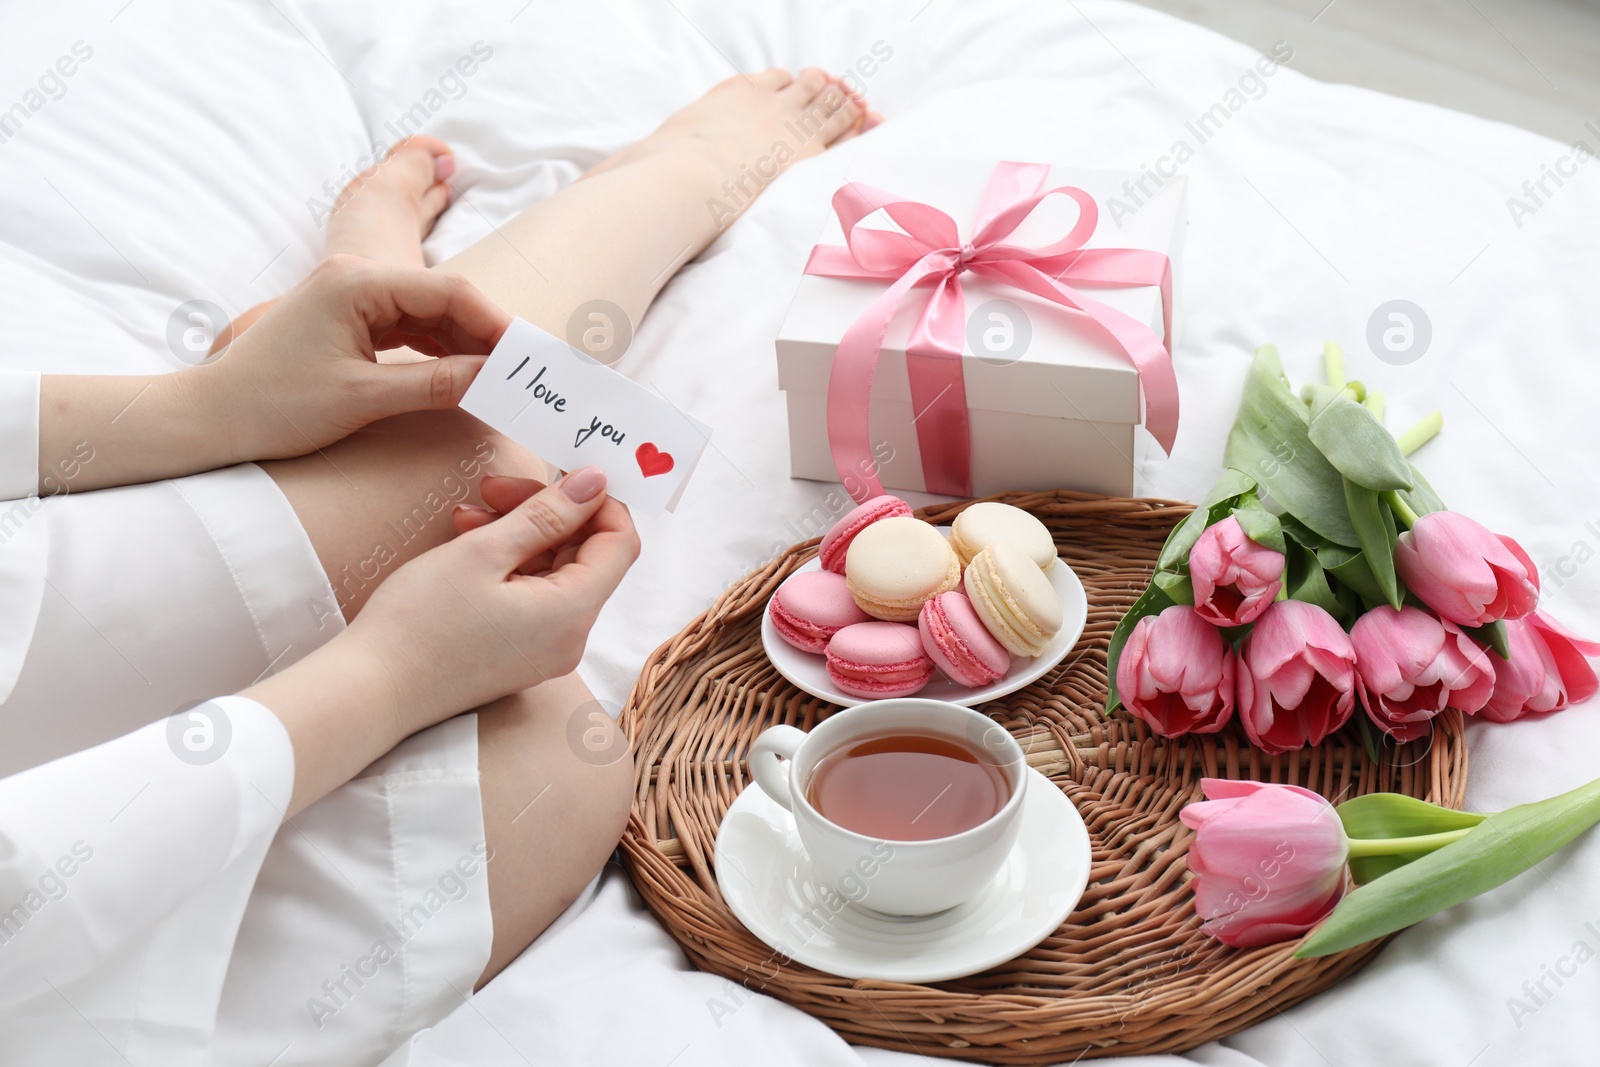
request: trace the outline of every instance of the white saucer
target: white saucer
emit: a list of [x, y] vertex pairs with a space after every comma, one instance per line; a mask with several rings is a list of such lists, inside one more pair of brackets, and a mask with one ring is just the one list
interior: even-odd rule
[[[945, 912], [922, 918], [893, 917], [862, 910], [845, 902], [837, 892], [819, 893], [791, 815], [753, 783], [744, 790], [727, 812], [717, 835], [714, 862], [720, 891], [734, 914], [755, 936], [788, 958], [836, 976], [913, 983], [935, 982], [981, 972], [1023, 954], [1055, 931], [1076, 905], [1087, 884], [1091, 857], [1087, 831], [1076, 809], [1059, 788], [1037, 771], [1030, 770], [1017, 845], [996, 877], [979, 896]], [[775, 954], [773, 967], [787, 961]]]
[[[1038, 658], [1014, 658], [1007, 674], [992, 684], [974, 689], [961, 686], [936, 670], [933, 679], [913, 696], [923, 699], [934, 699], [970, 707], [1009, 694], [1037, 680], [1062, 661], [1082, 633], [1087, 617], [1087, 598], [1080, 580], [1061, 558], [1046, 572], [1063, 605], [1063, 625]], [[827, 674], [824, 656], [795, 648], [779, 635], [769, 613], [764, 608], [761, 630], [763, 648], [772, 664], [784, 678], [807, 693], [846, 707], [866, 702], [864, 698], [852, 696], [837, 689]], [[821, 569], [820, 561], [814, 558], [796, 571], [795, 575]], [[950, 527], [938, 527], [947, 538]]]

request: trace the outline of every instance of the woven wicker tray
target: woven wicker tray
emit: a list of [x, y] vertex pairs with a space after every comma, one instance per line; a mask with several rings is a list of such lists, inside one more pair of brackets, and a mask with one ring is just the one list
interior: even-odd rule
[[[1318, 960], [1294, 960], [1294, 943], [1244, 950], [1225, 947], [1200, 932], [1184, 858], [1193, 834], [1177, 818], [1183, 804], [1200, 798], [1199, 778], [1213, 776], [1297, 783], [1336, 800], [1383, 789], [1460, 807], [1468, 763], [1459, 713], [1439, 716], [1432, 740], [1391, 748], [1376, 766], [1347, 731], [1312, 749], [1271, 758], [1250, 747], [1235, 723], [1218, 735], [1168, 742], [1123, 712], [1104, 718], [1106, 647], [1113, 628], [1144, 587], [1165, 537], [1189, 505], [1061, 492], [998, 496], [1041, 517], [1086, 588], [1091, 608], [1080, 642], [1058, 668], [1024, 689], [981, 707], [1022, 741], [1028, 760], [1071, 798], [1090, 830], [1093, 860], [1088, 889], [1074, 912], [1054, 934], [1024, 956], [979, 975], [925, 986], [838, 978], [792, 962], [773, 972], [772, 951], [742, 927], [720, 897], [713, 868], [715, 834], [726, 809], [749, 782], [744, 760], [756, 735], [778, 722], [808, 728], [838, 709], [791, 686], [770, 666], [761, 648], [758, 625], [768, 597], [786, 577], [815, 554], [815, 541], [795, 546], [729, 589], [712, 608], [650, 656], [621, 716], [637, 759], [637, 797], [623, 843], [627, 865], [645, 902], [698, 966], [807, 1010], [854, 1043], [1001, 1064], [1055, 1064], [1088, 1057], [1184, 1051], [1270, 1016], [1352, 974], [1380, 948], [1373, 943]], [[924, 508], [922, 518], [945, 524], [967, 504]]]

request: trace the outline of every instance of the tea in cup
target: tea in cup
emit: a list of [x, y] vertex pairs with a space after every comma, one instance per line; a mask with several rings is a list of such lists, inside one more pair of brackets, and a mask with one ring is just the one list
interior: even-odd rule
[[942, 701], [909, 698], [868, 702], [835, 714], [807, 733], [790, 726], [772, 726], [757, 738], [748, 761], [753, 778], [768, 796], [792, 812], [816, 880], [842, 893], [854, 905], [893, 916], [922, 916], [944, 911], [976, 896], [1000, 870], [1016, 841], [1028, 773], [1022, 749], [1007, 731], [979, 712]]

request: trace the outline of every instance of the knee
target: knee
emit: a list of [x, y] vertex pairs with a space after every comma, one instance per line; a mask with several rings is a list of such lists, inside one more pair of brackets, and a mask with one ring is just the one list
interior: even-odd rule
[[[479, 714], [479, 766], [485, 777], [486, 817], [509, 828], [514, 822], [519, 833], [549, 833], [565, 841], [574, 860], [585, 858], [583, 883], [597, 871], [620, 839], [631, 809], [634, 787], [634, 766], [628, 737], [574, 674], [494, 702]], [[538, 792], [542, 831], [517, 819], [534, 792]]]
[[472, 497], [477, 499], [477, 483], [485, 472], [547, 480], [549, 464], [463, 410], [457, 409], [415, 412], [380, 420], [354, 435], [393, 458], [397, 453], [412, 460], [420, 474], [423, 469], [433, 472], [447, 492], [459, 485], [469, 486]]
[[[608, 716], [608, 725], [603, 729], [609, 739], [604, 747], [588, 748], [580, 741], [574, 745], [569, 737], [573, 758], [566, 763], [565, 783], [580, 800], [580, 808], [593, 858], [592, 868], [583, 880], [587, 881], [602, 866], [622, 837], [631, 809], [635, 785], [632, 753], [625, 734]], [[592, 727], [593, 734], [602, 733], [601, 727]]]

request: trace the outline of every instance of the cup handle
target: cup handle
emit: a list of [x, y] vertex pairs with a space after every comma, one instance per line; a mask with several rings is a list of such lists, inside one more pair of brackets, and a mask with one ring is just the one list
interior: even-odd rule
[[792, 812], [793, 808], [788, 764], [807, 736], [803, 731], [788, 725], [779, 725], [766, 729], [754, 742], [748, 760], [748, 767], [757, 784], [773, 800]]

